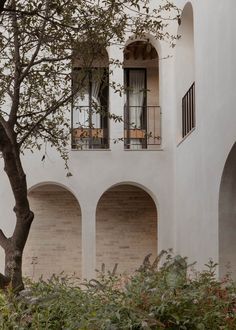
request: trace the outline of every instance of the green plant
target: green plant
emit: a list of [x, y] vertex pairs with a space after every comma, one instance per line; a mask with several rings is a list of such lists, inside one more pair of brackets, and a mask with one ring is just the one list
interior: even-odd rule
[[164, 251], [161, 255], [164, 262], [160, 265], [160, 256], [152, 263], [146, 257], [143, 264], [134, 274], [129, 276], [100, 273], [98, 278], [85, 283], [75, 284], [75, 279], [71, 278], [53, 277], [47, 283], [41, 280], [36, 283], [29, 283], [27, 292], [19, 297], [15, 296], [10, 292], [0, 294], [0, 328], [4, 330], [19, 329], [42, 329], [93, 330], [102, 329], [106, 330], [151, 329], [168, 329], [172, 330], [183, 329], [199, 330], [236, 329], [236, 289], [234, 283], [228, 277], [221, 281], [216, 280], [215, 275], [216, 264], [211, 261], [206, 265], [206, 270], [199, 273], [188, 272], [189, 266], [186, 259], [179, 256], [174, 257], [172, 253]]

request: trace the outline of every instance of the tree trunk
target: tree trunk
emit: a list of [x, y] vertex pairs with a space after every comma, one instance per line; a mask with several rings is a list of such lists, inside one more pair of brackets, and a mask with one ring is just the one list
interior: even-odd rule
[[20, 156], [20, 152], [16, 141], [12, 143], [9, 138], [4, 132], [0, 130], [2, 139], [0, 142], [0, 149], [2, 153], [4, 161], [4, 169], [8, 177], [15, 200], [15, 204], [14, 211], [16, 215], [16, 223], [12, 237], [8, 238], [0, 230], [0, 244], [5, 252], [5, 281], [10, 284], [15, 291], [18, 292], [24, 288], [22, 277], [22, 260], [23, 252], [28, 236], [31, 224], [33, 220], [34, 216], [29, 207], [27, 192], [27, 186], [26, 177], [21, 164]]
[[22, 278], [22, 257], [23, 251], [21, 251], [15, 246], [9, 242], [10, 243], [7, 249], [5, 249], [5, 276], [9, 279], [9, 283], [14, 290], [16, 291], [20, 291], [24, 289], [24, 286]]
[[15, 229], [12, 237], [8, 238], [4, 249], [5, 251], [5, 276], [9, 281], [10, 284], [14, 291], [18, 292], [25, 288], [22, 279], [22, 260], [24, 247], [27, 240], [31, 224], [33, 220], [34, 215], [30, 210], [28, 214], [28, 219], [24, 218], [21, 219], [17, 218]]

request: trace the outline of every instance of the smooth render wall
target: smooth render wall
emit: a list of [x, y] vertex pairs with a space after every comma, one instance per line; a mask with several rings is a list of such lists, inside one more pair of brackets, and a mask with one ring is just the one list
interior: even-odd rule
[[[95, 215], [96, 207], [100, 198], [105, 191], [118, 183], [133, 184], [143, 188], [153, 199], [158, 209], [158, 240], [154, 243], [159, 246], [154, 251], [171, 248], [175, 248], [175, 239], [174, 175], [174, 150], [175, 146], [174, 141], [175, 128], [174, 115], [175, 104], [173, 80], [174, 63], [173, 50], [168, 43], [157, 40], [154, 36], [148, 35], [150, 41], [157, 50], [159, 57], [158, 71], [159, 81], [154, 82], [159, 91], [159, 103], [162, 113], [162, 137], [160, 150], [124, 150], [123, 142], [115, 143], [124, 135], [124, 127], [123, 122], [115, 122], [111, 120], [109, 124], [110, 136], [110, 150], [69, 151], [69, 165], [72, 176], [67, 176], [64, 167], [64, 163], [54, 149], [48, 145], [46, 159], [42, 162], [43, 151], [37, 151], [33, 153], [26, 151], [22, 157], [30, 191], [39, 185], [47, 183], [54, 183], [68, 188], [80, 203], [82, 218], [82, 235], [81, 242], [78, 234], [76, 244], [82, 245], [82, 265], [83, 277], [91, 278], [95, 276], [96, 260], [96, 222]], [[0, 187], [1, 204], [0, 211], [0, 227], [9, 237], [14, 229], [15, 219], [12, 210], [14, 203], [12, 194], [2, 168], [3, 164], [0, 159], [1, 182]], [[109, 107], [111, 112], [119, 116], [123, 116], [124, 104], [124, 97], [110, 89]], [[46, 248], [42, 247], [45, 241], [39, 246], [39, 252], [32, 253], [28, 259], [28, 265], [25, 273], [32, 275], [33, 269], [32, 258], [38, 258], [38, 262], [34, 267], [34, 274], [43, 262], [42, 251], [46, 252]], [[123, 68], [111, 64], [112, 75], [111, 79], [122, 85], [124, 80]], [[112, 45], [108, 50], [110, 58], [123, 60], [123, 48]], [[64, 224], [63, 234], [56, 239], [57, 235], [50, 228], [50, 239], [61, 242], [61, 237], [66, 235], [68, 228]], [[0, 270], [4, 271], [4, 253], [0, 249]], [[54, 264], [58, 263], [57, 259], [63, 253], [61, 252], [50, 257]], [[29, 238], [32, 242], [31, 237], [37, 222], [36, 218]], [[158, 7], [160, 1], [153, 0], [153, 6]], [[141, 254], [138, 263], [142, 262], [145, 253]], [[79, 268], [73, 259], [73, 270]], [[175, 22], [170, 23], [176, 33]], [[50, 261], [44, 268], [49, 270]], [[63, 207], [59, 207], [61, 217]], [[47, 236], [47, 232], [43, 237], [43, 241]], [[74, 217], [79, 221], [79, 215]], [[63, 267], [57, 266], [58, 271]], [[49, 217], [48, 224], [53, 217]], [[73, 255], [68, 255], [71, 260]], [[57, 224], [56, 219], [52, 220]], [[51, 204], [55, 203], [52, 199]], [[67, 261], [62, 264], [66, 265]]]
[[[193, 16], [195, 83], [196, 99], [196, 128], [181, 144], [176, 138], [175, 175], [175, 218], [176, 251], [187, 256], [193, 261], [197, 261], [197, 268], [204, 268], [204, 264], [211, 258], [216, 262], [225, 263], [219, 255], [219, 239], [222, 233], [222, 223], [228, 219], [222, 219], [219, 227], [219, 195], [221, 178], [225, 163], [231, 148], [236, 140], [236, 132], [235, 127], [236, 119], [235, 102], [236, 50], [235, 36], [236, 28], [235, 16], [236, 12], [235, 0], [219, 1], [210, 0], [206, 1], [192, 0]], [[182, 75], [174, 77], [177, 85], [182, 77], [188, 75], [183, 62]], [[183, 95], [177, 94], [176, 105]], [[186, 1], [180, 1], [183, 9]], [[234, 245], [231, 245], [232, 251], [236, 253]], [[176, 113], [180, 110], [176, 108]]]

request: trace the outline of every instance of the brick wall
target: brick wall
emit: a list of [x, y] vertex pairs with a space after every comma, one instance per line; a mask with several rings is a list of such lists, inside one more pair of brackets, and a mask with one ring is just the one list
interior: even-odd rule
[[[52, 185], [38, 188], [31, 192], [29, 196], [31, 207], [35, 213], [35, 217], [26, 246], [23, 263], [23, 267], [24, 275], [30, 276], [36, 279], [43, 273], [44, 278], [49, 278], [53, 273], [58, 274], [63, 271], [68, 274], [76, 273], [79, 276], [81, 276], [81, 213], [78, 203], [72, 194], [66, 190], [56, 186]], [[33, 266], [32, 261], [38, 263]]]
[[[107, 269], [112, 269], [117, 262], [118, 264], [118, 272], [132, 272], [140, 265], [147, 254], [152, 253], [154, 258], [157, 253], [157, 214], [155, 204], [148, 194], [142, 190], [133, 186], [123, 185], [109, 190], [102, 197], [98, 204], [96, 218], [96, 232], [97, 268], [100, 269], [102, 263], [105, 263]], [[53, 273], [58, 274], [63, 271], [68, 274], [76, 273], [77, 276], [81, 276], [82, 265], [81, 264], [81, 212], [77, 201], [71, 193], [59, 187], [50, 185], [38, 188], [31, 192], [29, 196], [32, 210], [35, 212], [35, 217], [26, 246], [24, 255], [23, 266], [24, 275], [30, 276], [36, 279], [43, 274], [44, 278], [49, 278]]]
[[111, 189], [106, 192], [99, 201], [96, 217], [96, 230], [97, 268], [101, 270], [101, 264], [104, 263], [106, 268], [111, 270], [117, 262], [118, 264], [118, 272], [132, 272], [140, 265], [147, 254], [152, 253], [153, 259], [157, 254], [157, 214], [155, 204], [149, 195], [141, 189], [128, 185], [123, 185]]

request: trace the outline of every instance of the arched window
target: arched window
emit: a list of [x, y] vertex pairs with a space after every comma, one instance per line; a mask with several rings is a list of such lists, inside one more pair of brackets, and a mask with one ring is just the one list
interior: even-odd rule
[[124, 53], [124, 79], [125, 91], [124, 124], [124, 141], [125, 149], [131, 149], [135, 150], [146, 149], [154, 149], [159, 147], [161, 143], [161, 127], [159, 99], [159, 65], [158, 53], [149, 40], [140, 40], [129, 43], [125, 48]]
[[74, 94], [73, 105], [73, 110], [72, 115], [73, 117], [72, 124], [73, 122], [72, 147], [76, 149], [103, 149], [109, 147], [108, 130], [108, 99], [109, 83], [108, 60], [108, 56], [106, 51], [103, 48], [97, 57], [86, 63], [81, 58], [80, 56], [74, 58], [73, 65], [73, 69], [72, 82]]

